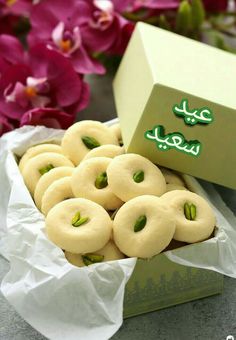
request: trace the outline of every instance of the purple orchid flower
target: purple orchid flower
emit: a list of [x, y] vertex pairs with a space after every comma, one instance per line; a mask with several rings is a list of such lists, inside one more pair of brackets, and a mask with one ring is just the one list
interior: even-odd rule
[[60, 128], [67, 129], [74, 122], [75, 118], [75, 116], [62, 111], [58, 109], [48, 108], [36, 108], [25, 112], [21, 118], [20, 122], [20, 126], [27, 125], [43, 125], [47, 127], [54, 128]]
[[25, 53], [22, 45], [18, 39], [10, 35], [7, 35], [4, 34], [0, 35], [0, 57], [3, 60], [8, 64], [24, 63], [25, 55]]
[[28, 40], [30, 46], [33, 46], [37, 43], [45, 43], [49, 49], [55, 50], [70, 60], [76, 72], [84, 74], [92, 73], [103, 74], [105, 73], [105, 68], [96, 60], [91, 57], [86, 50], [84, 43], [83, 35], [81, 34], [80, 25], [88, 15], [88, 7], [85, 2], [78, 0], [58, 0], [50, 1], [44, 0], [32, 8], [31, 17], [31, 21], [32, 29], [29, 35]]
[[29, 53], [27, 57], [27, 64], [18, 64], [9, 66], [2, 74], [0, 81], [0, 111], [4, 112], [5, 116], [19, 121], [24, 113], [35, 108], [43, 108], [47, 107], [59, 109], [73, 115], [77, 112], [86, 107], [89, 97], [88, 87], [83, 81], [81, 77], [77, 75], [69, 61], [57, 52], [48, 49], [44, 46], [40, 45], [34, 47]]
[[81, 31], [86, 45], [90, 50], [98, 52], [123, 53], [127, 45], [129, 39], [134, 27], [134, 24], [125, 19], [121, 14], [130, 7], [130, 1], [106, 0], [90, 0], [84, 1], [87, 5], [87, 10], [84, 14], [84, 19], [81, 23]]
[[13, 126], [5, 116], [0, 112], [0, 136], [5, 133], [9, 131], [13, 130], [14, 127]]
[[150, 9], [163, 10], [170, 10], [179, 8], [180, 0], [134, 0], [133, 4], [133, 8], [134, 10], [138, 10], [142, 8]]
[[10, 14], [17, 15], [29, 16], [30, 11], [32, 7], [36, 2], [37, 4], [37, 0], [0, 0], [0, 4], [1, 10], [4, 15]]

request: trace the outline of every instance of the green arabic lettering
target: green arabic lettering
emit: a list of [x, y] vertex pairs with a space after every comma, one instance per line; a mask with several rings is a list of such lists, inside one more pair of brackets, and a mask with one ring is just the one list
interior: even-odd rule
[[182, 117], [184, 118], [184, 122], [188, 125], [195, 125], [199, 123], [202, 124], [209, 124], [214, 121], [213, 120], [213, 114], [211, 110], [209, 108], [205, 107], [198, 109], [192, 109], [194, 110], [189, 109], [188, 100], [183, 98], [179, 106], [176, 103], [173, 107], [173, 111], [177, 116]]
[[145, 132], [145, 138], [152, 141], [155, 141], [156, 143], [157, 148], [162, 151], [167, 151], [171, 149], [175, 149], [176, 150], [195, 157], [199, 156], [202, 148], [201, 144], [198, 140], [188, 141], [185, 138], [181, 133], [177, 132], [170, 133], [165, 135], [165, 131], [163, 126], [159, 125], [157, 125], [151, 130]]

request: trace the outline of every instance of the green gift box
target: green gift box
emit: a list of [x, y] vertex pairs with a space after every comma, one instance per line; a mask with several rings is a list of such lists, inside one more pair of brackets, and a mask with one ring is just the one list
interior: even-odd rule
[[236, 178], [235, 174], [236, 162], [236, 97], [234, 92], [236, 88], [236, 56], [207, 45], [143, 23], [138, 23], [122, 60], [114, 81], [114, 93], [117, 110], [120, 121], [123, 139], [126, 151], [140, 154], [148, 158], [155, 163], [200, 178], [232, 188], [236, 190]]
[[[183, 303], [213, 295], [223, 293], [223, 275], [213, 271], [198, 268], [188, 267], [172, 262], [162, 253], [149, 260], [138, 259], [136, 266], [132, 275], [126, 286], [124, 301], [124, 318], [130, 317], [144, 313], [153, 311]], [[187, 247], [196, 247], [196, 245], [190, 245]]]

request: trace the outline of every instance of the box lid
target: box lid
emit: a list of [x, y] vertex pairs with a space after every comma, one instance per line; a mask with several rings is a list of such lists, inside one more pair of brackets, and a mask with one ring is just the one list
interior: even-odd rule
[[158, 164], [201, 178], [236, 189], [236, 178], [235, 174], [236, 164], [236, 97], [234, 93], [236, 88], [236, 56], [207, 45], [143, 23], [138, 23], [132, 36], [113, 83], [115, 100], [122, 131], [124, 144], [127, 151], [142, 154]]

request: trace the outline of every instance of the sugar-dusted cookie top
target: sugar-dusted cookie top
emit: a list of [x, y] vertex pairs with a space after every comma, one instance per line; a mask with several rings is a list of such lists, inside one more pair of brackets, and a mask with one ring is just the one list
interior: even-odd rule
[[99, 205], [89, 200], [81, 198], [72, 198], [57, 204], [50, 210], [46, 218], [46, 231], [49, 239], [62, 249], [75, 254], [82, 254], [96, 251], [104, 247], [111, 237], [112, 227], [112, 222], [108, 213]]
[[124, 154], [114, 158], [110, 163], [107, 169], [108, 182], [112, 190], [119, 198], [125, 202], [135, 197], [142, 195], [152, 195], [161, 196], [166, 190], [166, 183], [164, 177], [158, 167], [146, 158], [141, 156], [137, 154]]
[[174, 239], [180, 241], [191, 243], [202, 241], [208, 238], [212, 233], [216, 224], [216, 219], [213, 210], [208, 202], [202, 197], [193, 192], [182, 190], [175, 190], [165, 193], [160, 199], [173, 211], [173, 215], [175, 219], [176, 223], [176, 230], [174, 235]]
[[105, 125], [100, 122], [96, 121], [85, 120], [74, 124], [68, 129], [66, 131], [61, 143], [64, 154], [76, 165], [78, 165], [88, 152], [93, 149], [102, 145], [106, 144], [110, 144], [119, 145], [117, 138], [113, 132]]
[[73, 163], [63, 155], [62, 155], [58, 153], [46, 152], [48, 153], [43, 153], [36, 156], [30, 159], [29, 160], [25, 165], [22, 174], [23, 177], [26, 185], [32, 195], [34, 194], [34, 191], [36, 186], [38, 182], [41, 177], [52, 169], [57, 167], [64, 166], [74, 167]]

